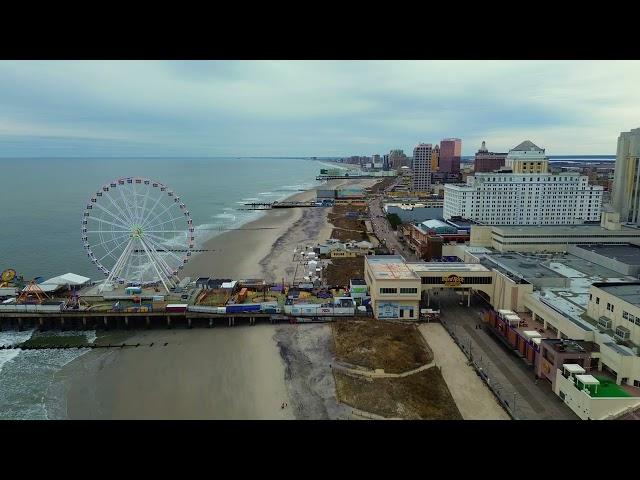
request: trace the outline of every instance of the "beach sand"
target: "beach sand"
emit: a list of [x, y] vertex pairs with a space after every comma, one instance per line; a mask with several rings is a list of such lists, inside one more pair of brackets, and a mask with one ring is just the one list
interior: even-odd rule
[[[279, 325], [259, 324], [255, 326], [223, 327], [187, 330], [157, 330], [117, 333], [120, 342], [147, 344], [136, 348], [92, 350], [69, 363], [57, 373], [45, 399], [48, 417], [54, 419], [331, 419], [351, 417], [349, 408], [338, 403], [335, 397], [335, 386], [330, 366], [332, 355], [331, 331], [328, 325]], [[265, 278], [272, 281], [290, 281], [293, 273], [292, 253], [299, 243], [317, 243], [329, 238], [332, 227], [327, 220], [328, 208], [270, 209], [260, 218], [243, 226], [252, 229], [226, 232], [205, 242], [204, 247], [215, 251], [196, 254], [185, 267], [184, 275], [241, 278]], [[354, 185], [368, 186], [378, 180], [333, 180], [318, 188]], [[292, 196], [288, 200], [304, 201], [315, 198], [315, 188]], [[289, 405], [281, 409], [283, 401]]]
[[[265, 211], [261, 218], [243, 225], [243, 230], [228, 231], [206, 241], [201, 248], [214, 251], [197, 253], [184, 268], [182, 275], [194, 278], [201, 276], [238, 279], [247, 278], [264, 278], [272, 282], [291, 281], [295, 266], [292, 262], [293, 250], [301, 243], [309, 244], [321, 242], [329, 238], [332, 228], [326, 217], [331, 208], [309, 208], [274, 209]], [[380, 180], [374, 179], [345, 179], [329, 181], [322, 185], [287, 198], [288, 201], [305, 201], [314, 200], [317, 188], [328, 188], [347, 187], [353, 185], [368, 186]]]
[[250, 327], [180, 330], [153, 330], [133, 333], [127, 341], [147, 345], [134, 348], [93, 350], [76, 359], [58, 372], [45, 401], [50, 419], [293, 419], [294, 415], [292, 407], [280, 408], [288, 399], [283, 372], [284, 364], [273, 338], [274, 328], [271, 324]]

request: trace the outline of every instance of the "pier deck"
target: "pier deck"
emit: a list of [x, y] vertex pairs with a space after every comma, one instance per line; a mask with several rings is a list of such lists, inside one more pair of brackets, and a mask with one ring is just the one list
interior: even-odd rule
[[132, 329], [158, 327], [173, 328], [174, 326], [190, 328], [195, 327], [213, 327], [220, 324], [230, 326], [238, 324], [256, 325], [256, 321], [274, 323], [303, 323], [312, 322], [317, 323], [334, 321], [345, 316], [300, 317], [280, 314], [258, 313], [249, 312], [221, 314], [205, 312], [166, 312], [162, 311], [142, 312], [119, 312], [115, 311], [101, 312], [67, 310], [59, 312], [1, 312], [0, 317], [0, 330], [21, 330], [31, 328], [39, 330]]

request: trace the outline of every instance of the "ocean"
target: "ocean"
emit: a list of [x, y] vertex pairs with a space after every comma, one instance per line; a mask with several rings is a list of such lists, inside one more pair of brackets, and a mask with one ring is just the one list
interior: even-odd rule
[[[319, 161], [285, 158], [71, 158], [5, 159], [0, 159], [0, 269], [13, 268], [27, 280], [39, 276], [47, 278], [70, 272], [96, 279], [105, 278], [88, 259], [81, 240], [81, 222], [84, 209], [90, 197], [104, 185], [121, 177], [143, 177], [163, 183], [175, 191], [190, 211], [196, 231], [196, 247], [207, 239], [257, 218], [263, 212], [239, 210], [247, 202], [270, 202], [283, 199], [299, 191], [317, 185], [315, 177], [325, 164]], [[1, 350], [0, 355], [0, 419], [48, 419], [44, 400], [55, 373], [87, 350]], [[28, 339], [33, 332], [0, 332], [0, 345], [15, 344]], [[95, 337], [95, 332], [85, 332], [90, 337]]]
[[243, 203], [280, 200], [319, 183], [314, 179], [324, 164], [318, 161], [287, 158], [131, 158], [77, 159], [40, 158], [36, 159], [0, 159], [0, 269], [13, 268], [26, 279], [42, 276], [48, 278], [69, 272], [100, 280], [104, 276], [89, 260], [83, 248], [81, 237], [81, 222], [84, 209], [91, 196], [104, 185], [121, 177], [138, 176], [164, 183], [178, 194], [189, 210], [196, 230], [196, 246], [208, 238], [257, 218], [262, 212], [241, 210]]

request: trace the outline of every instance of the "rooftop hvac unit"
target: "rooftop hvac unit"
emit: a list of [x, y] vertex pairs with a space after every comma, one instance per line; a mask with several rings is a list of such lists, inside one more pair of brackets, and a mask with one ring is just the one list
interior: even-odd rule
[[611, 319], [608, 318], [604, 316], [601, 316], [598, 320], [598, 326], [605, 329], [610, 329], [611, 327]]
[[620, 340], [628, 340], [630, 336], [630, 331], [624, 327], [617, 327], [615, 333], [615, 337]]

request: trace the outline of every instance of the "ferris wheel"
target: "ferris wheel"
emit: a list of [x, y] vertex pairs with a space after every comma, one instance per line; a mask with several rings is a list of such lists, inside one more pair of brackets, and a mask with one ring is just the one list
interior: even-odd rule
[[85, 209], [82, 221], [82, 240], [88, 257], [107, 278], [103, 285], [125, 284], [148, 285], [161, 283], [167, 291], [179, 282], [178, 274], [190, 258], [194, 244], [194, 227], [187, 208], [178, 195], [162, 183], [144, 178], [126, 177], [106, 184], [92, 196]]

